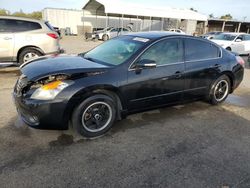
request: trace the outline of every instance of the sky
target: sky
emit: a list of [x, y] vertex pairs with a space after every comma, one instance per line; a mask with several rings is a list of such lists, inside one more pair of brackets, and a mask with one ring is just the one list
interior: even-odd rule
[[[242, 20], [246, 17], [245, 20], [250, 21], [250, 0], [135, 0], [119, 0], [122, 1], [131, 3], [135, 2], [140, 4], [141, 3], [147, 6], [167, 6], [175, 8], [191, 8], [191, 7], [195, 9], [199, 12], [207, 15], [212, 14], [217, 17], [230, 13], [235, 19]], [[61, 8], [77, 9], [81, 9], [88, 0], [0, 0], [0, 7], [8, 10], [12, 12], [19, 11], [21, 8], [25, 12], [39, 11], [46, 7]]]

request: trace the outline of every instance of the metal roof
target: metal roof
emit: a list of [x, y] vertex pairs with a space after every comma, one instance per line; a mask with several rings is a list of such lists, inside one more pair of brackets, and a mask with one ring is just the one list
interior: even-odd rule
[[250, 23], [249, 21], [242, 21], [233, 19], [229, 20], [227, 19], [213, 18], [209, 18], [208, 21], [212, 21], [225, 22], [223, 21], [228, 22], [242, 23]]
[[186, 19], [203, 21], [207, 21], [207, 16], [194, 11], [188, 9], [184, 9], [167, 7], [159, 7], [155, 6], [147, 7], [141, 4], [131, 3], [126, 3], [122, 1], [118, 0], [89, 0], [82, 9], [90, 11], [91, 13], [95, 15], [98, 11], [100, 11], [104, 8], [104, 14], [112, 14], [140, 16], [152, 17], [165, 18]]

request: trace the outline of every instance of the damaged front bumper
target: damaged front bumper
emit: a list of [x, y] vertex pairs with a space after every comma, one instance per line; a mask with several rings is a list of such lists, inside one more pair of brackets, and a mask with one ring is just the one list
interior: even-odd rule
[[66, 108], [66, 104], [63, 100], [43, 101], [25, 98], [21, 96], [17, 95], [14, 91], [13, 96], [13, 98], [18, 112], [24, 122], [28, 125], [34, 128], [45, 129], [59, 129], [63, 130], [68, 128], [68, 121], [69, 120], [65, 119], [64, 112]]

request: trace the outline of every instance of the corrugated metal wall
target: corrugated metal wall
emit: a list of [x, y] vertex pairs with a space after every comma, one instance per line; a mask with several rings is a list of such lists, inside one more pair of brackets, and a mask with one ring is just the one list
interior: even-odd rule
[[83, 26], [83, 22], [81, 20], [83, 13], [81, 10], [74, 10], [60, 9], [46, 8], [42, 11], [43, 19], [49, 21], [53, 26], [66, 29], [66, 28], [70, 28], [71, 35], [72, 34], [78, 34], [77, 29], [80, 25], [81, 27]]
[[59, 9], [51, 8], [47, 8], [42, 11], [44, 20], [48, 20], [52, 25], [57, 27], [67, 29], [65, 28], [70, 28], [71, 34], [75, 34], [82, 35], [86, 32], [91, 32], [95, 28], [105, 28], [106, 26], [111, 27], [125, 27], [132, 23], [133, 27], [132, 26], [133, 31], [155, 31], [166, 30], [174, 28], [182, 28], [182, 30], [188, 34], [192, 34], [196, 31], [197, 21], [193, 20], [183, 20], [163, 18], [163, 22], [161, 18], [138, 17], [140, 18], [134, 18], [136, 17], [131, 18], [124, 16], [124, 18], [120, 17], [111, 16], [105, 17], [107, 16], [98, 16], [92, 15], [87, 11], [77, 10]]

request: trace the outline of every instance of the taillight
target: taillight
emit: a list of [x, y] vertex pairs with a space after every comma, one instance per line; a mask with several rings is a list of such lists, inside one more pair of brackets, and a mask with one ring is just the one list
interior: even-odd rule
[[47, 33], [47, 35], [55, 39], [58, 39], [58, 35], [54, 33]]
[[244, 67], [245, 66], [245, 62], [244, 59], [239, 56], [236, 56], [237, 63], [238, 63]]

